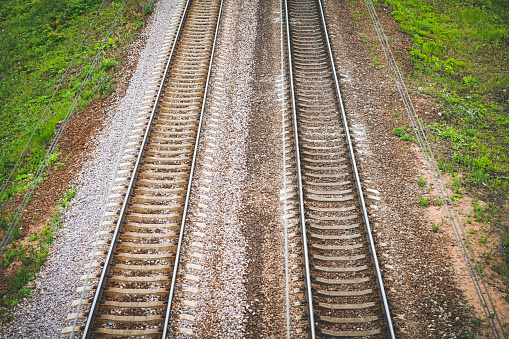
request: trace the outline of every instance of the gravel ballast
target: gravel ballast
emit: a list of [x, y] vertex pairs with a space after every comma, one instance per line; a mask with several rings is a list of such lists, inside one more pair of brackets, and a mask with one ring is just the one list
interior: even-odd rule
[[[287, 312], [285, 268], [283, 202], [279, 197], [283, 186], [283, 156], [282, 111], [278, 81], [281, 77], [279, 18], [279, 0], [257, 4], [247, 1], [227, 1], [224, 10], [211, 81], [198, 157], [197, 173], [194, 181], [189, 212], [190, 217], [187, 223], [172, 316], [172, 337], [183, 337], [188, 334], [203, 338], [233, 337], [237, 338], [286, 337]], [[295, 297], [291, 297], [293, 317], [305, 307], [294, 310]], [[291, 329], [292, 333], [302, 332], [305, 322], [301, 322], [300, 327]]]

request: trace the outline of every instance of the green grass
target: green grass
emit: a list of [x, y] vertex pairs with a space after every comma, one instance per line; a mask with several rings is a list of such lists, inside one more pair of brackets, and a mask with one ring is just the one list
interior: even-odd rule
[[[387, 0], [385, 3], [393, 7], [392, 17], [400, 24], [400, 29], [411, 36], [413, 41], [410, 52], [410, 59], [415, 69], [410, 80], [422, 89], [422, 94], [431, 95], [441, 106], [443, 114], [440, 122], [434, 122], [428, 126], [431, 133], [446, 144], [450, 151], [447, 159], [467, 173], [467, 178], [473, 186], [491, 187], [501, 190], [509, 188], [509, 181], [497, 173], [509, 172], [509, 152], [506, 151], [509, 146], [509, 115], [508, 108], [509, 90], [509, 75], [507, 71], [509, 64], [506, 52], [509, 47], [509, 11], [504, 1], [491, 1], [468, 0], [451, 2], [442, 0]], [[403, 131], [398, 129], [398, 135], [403, 137]]]
[[474, 215], [478, 222], [482, 222], [486, 221], [485, 219], [485, 215], [483, 207], [480, 205], [478, 201], [472, 201], [472, 205], [474, 209]]
[[394, 135], [401, 137], [404, 135], [404, 131], [405, 132], [403, 127], [397, 127], [396, 129], [395, 127], [393, 131]]
[[[19, 0], [5, 0], [0, 7], [0, 118], [0, 184], [4, 183], [31, 135], [35, 131], [34, 137], [30, 143], [28, 152], [13, 178], [14, 187], [0, 199], [4, 200], [10, 196], [25, 189], [30, 182], [32, 175], [45, 153], [46, 146], [52, 138], [56, 124], [65, 116], [81, 86], [84, 85], [86, 75], [107, 31], [122, 3], [120, 0], [108, 2], [93, 24], [94, 19], [102, 0], [45, 0], [41, 1]], [[77, 105], [78, 111], [83, 111], [93, 100], [106, 97], [115, 90], [115, 82], [122, 59], [121, 54], [133, 39], [138, 28], [144, 25], [146, 15], [151, 13], [155, 5], [154, 1], [139, 2], [132, 0], [127, 0], [123, 13], [112, 34], [105, 44], [105, 49], [99, 64], [92, 74]], [[49, 106], [50, 101], [64, 73], [66, 78]], [[92, 28], [82, 47], [78, 49], [80, 43], [92, 23]], [[36, 128], [37, 124], [48, 106], [48, 111], [41, 124]], [[69, 65], [69, 72], [65, 73]]]
[[428, 206], [430, 202], [429, 201], [422, 197], [420, 197], [419, 200], [422, 207], [426, 207]]
[[[479, 222], [488, 223], [497, 228], [494, 234], [501, 236], [500, 250], [506, 260], [496, 268], [504, 278], [509, 278], [509, 248], [502, 245], [505, 239], [509, 239], [509, 212], [500, 208], [496, 210], [488, 206], [504, 206], [509, 198], [509, 81], [509, 7], [506, 0], [379, 0], [374, 2], [379, 6], [388, 6], [395, 21], [399, 23], [399, 29], [411, 37], [411, 44], [408, 56], [413, 68], [407, 80], [415, 90], [414, 95], [430, 98], [438, 105], [441, 115], [423, 123], [434, 146], [439, 169], [452, 175], [453, 200], [457, 201], [464, 193], [474, 197], [474, 219]], [[393, 133], [403, 138], [406, 131], [404, 127], [397, 127]], [[483, 245], [487, 243], [487, 233], [479, 239]], [[479, 200], [486, 202], [486, 208], [481, 207]], [[468, 223], [473, 222], [469, 216]], [[399, 124], [405, 123], [398, 119]]]
[[405, 134], [400, 138], [404, 141], [411, 141], [413, 140], [412, 136], [408, 134]]
[[398, 127], [394, 128], [393, 133], [395, 135], [401, 137], [402, 140], [405, 141], [413, 141], [414, 138], [410, 134], [406, 133], [411, 131], [410, 127], [406, 126], [401, 126], [403, 127]]

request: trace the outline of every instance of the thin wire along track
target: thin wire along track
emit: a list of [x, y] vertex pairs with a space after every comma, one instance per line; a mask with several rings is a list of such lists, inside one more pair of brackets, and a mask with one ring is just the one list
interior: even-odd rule
[[310, 337], [319, 336], [346, 337], [388, 337], [395, 338], [372, 237], [356, 163], [331, 52], [321, 0], [287, 0], [285, 4], [291, 87], [299, 178], [305, 263], [307, 267], [309, 286]]
[[185, 224], [185, 219], [209, 77], [222, 4], [222, 0], [188, 0], [162, 77], [151, 115], [141, 121], [146, 131], [135, 139], [133, 152], [139, 156], [127, 155], [124, 159], [133, 161], [132, 177], [117, 179], [118, 183], [125, 182], [128, 186], [126, 194], [112, 194], [113, 201], [107, 206], [120, 211], [107, 213], [107, 225], [116, 226], [114, 230], [103, 232], [108, 239], [101, 243], [110, 249], [96, 252], [94, 256], [106, 256], [102, 273], [90, 277], [99, 281], [83, 333], [83, 338], [98, 337], [145, 337], [160, 338], [166, 336], [176, 273]]

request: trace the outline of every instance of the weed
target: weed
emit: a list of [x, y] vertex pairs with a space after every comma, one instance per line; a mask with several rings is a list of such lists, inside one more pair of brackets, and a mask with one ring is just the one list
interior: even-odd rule
[[452, 199], [455, 203], [456, 202], [461, 198], [464, 196], [460, 194], [452, 194], [451, 197], [451, 201]]
[[412, 141], [412, 136], [408, 134], [405, 134], [401, 137], [403, 141]]
[[472, 224], [472, 220], [473, 219], [469, 218], [466, 220], [468, 224]]
[[474, 215], [478, 222], [484, 222], [485, 220], [485, 216], [484, 211], [482, 207], [479, 203], [478, 201], [472, 201], [472, 204], [474, 208]]
[[143, 3], [143, 15], [146, 16], [152, 13], [154, 13], [153, 12], [155, 5], [155, 0], [149, 0], [144, 2]]
[[439, 225], [434, 223], [433, 222], [432, 228], [432, 232], [437, 233], [439, 229]]
[[493, 259], [492, 254], [493, 250], [488, 251], [490, 252], [486, 252], [485, 250], [484, 255], [484, 256], [487, 260], [491, 260]]
[[422, 197], [420, 197], [420, 203], [422, 207], [427, 207], [429, 205], [429, 201]]
[[478, 230], [476, 229], [471, 229], [469, 232], [469, 234], [477, 234], [478, 232]]
[[48, 157], [47, 166], [49, 166], [55, 163], [56, 161], [60, 156], [61, 152], [58, 150], [56, 150]]
[[362, 37], [362, 41], [364, 44], [368, 44], [367, 35], [366, 33], [360, 33], [361, 39]]
[[398, 128], [394, 128], [393, 133], [395, 135], [399, 137], [402, 137], [405, 133], [404, 127], [396, 127]]
[[438, 165], [439, 170], [446, 172], [452, 173], [454, 170], [454, 163], [447, 160], [443, 158], [439, 158]]
[[437, 199], [436, 204], [437, 202], [437, 206], [442, 206], [443, 204], [443, 202], [441, 200]]
[[477, 131], [477, 129], [466, 129], [465, 133], [466, 135], [466, 136], [470, 137], [474, 137], [476, 135]]
[[35, 288], [22, 288], [19, 292], [19, 296], [22, 298], [29, 298], [31, 293], [30, 292]]
[[74, 197], [76, 193], [75, 188], [73, 187], [65, 192], [62, 198], [59, 202], [58, 205], [63, 208], [66, 208], [70, 206], [70, 203], [71, 201]]
[[114, 67], [118, 65], [118, 62], [114, 60], [110, 59], [106, 59], [101, 62], [101, 68], [105, 71], [107, 71]]
[[1, 212], [0, 210], [0, 230], [6, 229], [10, 224], [10, 215], [6, 212], [2, 210]]
[[491, 234], [491, 232], [487, 232], [489, 233], [485, 234], [479, 238], [479, 242], [482, 244], [488, 243], [487, 242], [487, 241], [489, 237]]
[[9, 280], [9, 292], [0, 299], [0, 317], [2, 322], [8, 323], [11, 319], [5, 309], [17, 305], [20, 299], [30, 297], [32, 288], [25, 287], [28, 282], [34, 279], [34, 274], [39, 271], [49, 254], [49, 246], [53, 243], [54, 233], [62, 226], [61, 216], [62, 210], [68, 207], [76, 192], [74, 187], [65, 192], [59, 203], [58, 203], [50, 220], [44, 227], [39, 234], [35, 234], [29, 237], [28, 241], [34, 244], [28, 244], [24, 247], [18, 242], [13, 243], [8, 247], [0, 264], [5, 268], [17, 259], [22, 266], [16, 273], [14, 277]]
[[5, 323], [9, 323], [13, 318], [12, 314], [7, 313], [5, 316]]
[[471, 321], [476, 327], [479, 327], [481, 324], [481, 319], [480, 317], [478, 318], [472, 318]]
[[476, 87], [478, 83], [477, 79], [475, 79], [472, 75], [468, 75], [468, 76], [463, 77], [463, 82], [466, 86], [471, 87]]
[[39, 235], [35, 234], [34, 234], [28, 238], [28, 241], [32, 242], [37, 240], [41, 237]]
[[417, 182], [419, 186], [420, 187], [424, 187], [425, 185], [425, 181], [422, 176], [418, 176], [418, 180]]
[[493, 270], [501, 276], [505, 278], [507, 284], [508, 282], [509, 284], [509, 265], [507, 259], [509, 258], [504, 258], [501, 262], [492, 266]]
[[461, 177], [458, 176], [453, 179], [453, 186], [455, 190], [455, 193], [460, 194], [461, 181]]
[[504, 237], [503, 243], [502, 241], [502, 246], [508, 248], [509, 248], [509, 236], [508, 234], [504, 234], [503, 239]]

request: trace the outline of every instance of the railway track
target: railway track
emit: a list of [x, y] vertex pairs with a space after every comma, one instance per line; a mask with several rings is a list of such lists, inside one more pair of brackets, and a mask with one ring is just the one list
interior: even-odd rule
[[99, 234], [102, 238], [93, 256], [105, 260], [93, 263], [87, 268], [101, 272], [83, 277], [89, 283], [77, 292], [89, 293], [90, 299], [74, 301], [74, 305], [83, 305], [89, 310], [70, 315], [67, 320], [81, 319], [83, 325], [64, 329], [64, 333], [82, 332], [83, 338], [116, 337], [139, 337], [164, 338], [167, 334], [170, 314], [193, 174], [215, 43], [222, 7], [222, 0], [190, 0], [181, 2], [181, 17], [170, 49], [164, 49], [161, 56], [163, 66], [153, 74], [159, 89], [147, 97], [150, 108], [149, 114], [142, 112], [125, 156], [122, 170], [118, 173], [103, 224], [107, 229]]
[[[162, 53], [163, 66], [153, 74], [159, 89], [146, 97], [150, 111], [142, 112], [111, 195], [98, 246], [91, 256], [102, 259], [89, 265], [85, 286], [77, 291], [89, 297], [75, 302], [79, 310], [67, 318], [75, 324], [65, 329], [64, 333], [82, 332], [83, 338], [100, 337], [142, 337], [165, 338], [167, 334], [190, 193], [210, 72], [222, 7], [221, 0], [181, 1], [181, 18], [169, 48]], [[357, 337], [394, 335], [372, 239], [361, 187], [340, 94], [320, 0], [289, 0], [284, 2], [293, 114], [293, 130], [300, 208], [310, 336], [353, 336]]]
[[321, 0], [285, 0], [284, 7], [286, 18], [286, 43], [288, 47], [289, 71], [294, 126], [297, 177], [300, 194], [300, 208], [304, 259], [306, 274], [310, 337], [394, 337], [390, 316], [369, 224], [361, 184], [355, 163], [355, 159], [329, 42]]

